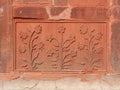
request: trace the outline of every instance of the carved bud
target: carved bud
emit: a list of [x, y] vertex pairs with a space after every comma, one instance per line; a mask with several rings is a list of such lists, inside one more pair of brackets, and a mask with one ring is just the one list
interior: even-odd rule
[[103, 35], [102, 33], [97, 33], [95, 36], [96, 41], [97, 40], [101, 40]]
[[59, 27], [58, 29], [58, 33], [64, 33], [66, 29], [65, 27]]
[[25, 53], [26, 51], [26, 47], [24, 45], [20, 45], [19, 48], [19, 52], [21, 53]]
[[42, 31], [42, 26], [41, 25], [37, 25], [35, 28], [35, 32], [36, 34], [40, 34]]

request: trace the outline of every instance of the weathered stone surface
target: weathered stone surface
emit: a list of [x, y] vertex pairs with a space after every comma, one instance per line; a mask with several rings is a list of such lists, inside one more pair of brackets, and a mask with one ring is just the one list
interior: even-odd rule
[[112, 64], [113, 68], [119, 73], [120, 73], [120, 22], [118, 21], [117, 23], [117, 21], [113, 23], [112, 26], [112, 56], [111, 54]]
[[120, 0], [111, 0], [112, 5], [120, 5]]
[[78, 19], [108, 19], [109, 18], [109, 14], [107, 13], [109, 13], [108, 9], [101, 7], [98, 8], [94, 7], [75, 7], [74, 9], [73, 7], [71, 14], [71, 18]]
[[14, 7], [13, 17], [18, 18], [46, 18], [47, 20], [48, 16], [48, 15], [46, 11], [46, 8], [40, 7]]
[[108, 4], [108, 0], [68, 0], [70, 5], [73, 6], [81, 6], [79, 7], [84, 6], [88, 6], [86, 7], [91, 6], [107, 6]]
[[111, 48], [112, 46], [111, 55], [111, 63], [116, 73], [120, 73], [120, 64], [119, 66], [120, 62], [120, 0], [112, 0], [112, 4], [111, 9], [112, 7], [112, 11], [111, 16], [112, 14], [111, 23], [111, 27], [112, 35], [111, 44], [112, 42]]
[[51, 4], [51, 0], [13, 0], [14, 3], [20, 3], [20, 4], [24, 3], [31, 4], [29, 3], [36, 4], [45, 4], [43, 5], [48, 4], [46, 5]]
[[66, 8], [67, 7], [51, 7], [51, 11], [50, 9], [51, 13], [52, 16], [56, 16], [62, 13]]
[[[119, 77], [116, 76], [114, 77], [112, 76], [107, 76], [101, 79], [93, 80], [89, 82], [81, 82], [79, 78], [67, 78], [56, 80], [33, 80], [27, 81], [20, 79], [18, 79], [10, 81], [0, 81], [0, 90], [69, 90], [67, 89], [72, 90], [120, 90], [120, 81]], [[114, 78], [116, 77], [117, 77], [118, 78]]]
[[54, 0], [54, 5], [59, 6], [66, 6], [68, 4], [68, 0]]
[[114, 6], [112, 10], [112, 14], [115, 19], [120, 19], [120, 6]]
[[[11, 34], [12, 36], [11, 32], [12, 34], [11, 29], [12, 22], [11, 24], [12, 21], [11, 18], [11, 13], [10, 0], [8, 3], [8, 0], [1, 0], [0, 3], [0, 71], [3, 72], [7, 72], [11, 70], [12, 68], [12, 63], [10, 66], [10, 64], [12, 61], [12, 48], [11, 37], [12, 39]], [[5, 37], [6, 35], [7, 37], [7, 38]]]

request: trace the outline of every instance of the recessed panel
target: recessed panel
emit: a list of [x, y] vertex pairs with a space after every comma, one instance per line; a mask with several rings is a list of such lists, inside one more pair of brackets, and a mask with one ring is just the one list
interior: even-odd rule
[[71, 22], [43, 22], [29, 23], [23, 22], [25, 23], [21, 23], [17, 22], [15, 28], [15, 56], [15, 69], [19, 71], [26, 72], [75, 72], [79, 72], [84, 73], [100, 71], [106, 71], [107, 57], [107, 33], [106, 35], [107, 30], [106, 28], [108, 24], [104, 23], [91, 23]]

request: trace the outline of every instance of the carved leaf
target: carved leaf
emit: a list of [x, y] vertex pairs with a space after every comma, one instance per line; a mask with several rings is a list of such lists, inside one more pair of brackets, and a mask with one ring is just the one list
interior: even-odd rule
[[19, 52], [21, 53], [25, 53], [27, 50], [25, 46], [24, 45], [20, 45], [19, 48]]
[[97, 48], [95, 48], [97, 49], [93, 51], [97, 54], [102, 54], [103, 52], [103, 47], [99, 47]]
[[83, 34], [84, 35], [88, 33], [88, 28], [82, 25], [80, 28], [80, 34]]
[[70, 36], [68, 40], [66, 40], [63, 44], [63, 49], [66, 49], [70, 47], [70, 45], [72, 45], [75, 41], [76, 40], [75, 36]]

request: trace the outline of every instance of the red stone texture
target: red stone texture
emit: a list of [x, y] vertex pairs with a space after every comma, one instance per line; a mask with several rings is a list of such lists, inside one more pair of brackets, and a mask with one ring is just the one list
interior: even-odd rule
[[11, 16], [12, 15], [10, 9], [11, 11], [11, 7], [10, 5], [11, 1], [5, 0], [0, 0], [0, 72], [8, 72], [12, 70], [12, 64], [13, 66], [12, 62], [13, 58], [12, 57], [13, 50], [12, 49], [13, 45], [12, 47], [12, 39], [11, 41], [12, 37], [12, 32], [11, 27], [12, 23], [12, 19], [10, 18]]
[[51, 0], [13, 0], [14, 3], [19, 4], [25, 4], [23, 3], [27, 4], [25, 3], [30, 4], [30, 3], [33, 4], [45, 4], [43, 5], [48, 4], [46, 5], [51, 4]]
[[116, 19], [120, 19], [120, 7], [119, 6], [115, 6], [112, 10], [113, 17]]
[[114, 68], [117, 72], [120, 72], [120, 64], [119, 66], [120, 62], [120, 40], [119, 42], [120, 38], [120, 34], [119, 36], [120, 32], [120, 22], [119, 21], [112, 24], [112, 34], [113, 32], [112, 40], [112, 58], [111, 56], [112, 60], [112, 64]]
[[98, 8], [94, 7], [75, 7], [74, 9], [73, 7], [71, 14], [71, 18], [80, 19], [108, 19], [109, 17], [108, 13], [108, 9], [101, 7]]
[[50, 11], [52, 16], [56, 16], [62, 13], [66, 8], [67, 7], [51, 7], [51, 11]]
[[120, 1], [118, 0], [114, 0], [113, 4], [112, 13], [112, 17], [113, 15], [111, 22], [112, 20], [112, 26], [111, 24], [112, 32], [112, 40], [111, 41], [112, 43], [111, 48], [112, 46], [111, 57], [111, 63], [114, 69], [117, 73], [120, 73], [120, 12], [119, 14], [120, 8], [119, 9], [120, 5]]
[[68, 4], [68, 0], [54, 0], [54, 4], [57, 6], [66, 6]]
[[46, 18], [47, 20], [48, 16], [48, 15], [45, 8], [41, 7], [14, 7], [14, 11], [13, 16], [16, 18], [38, 18], [45, 19]]
[[[61, 23], [57, 22], [50, 22], [46, 23], [42, 22], [44, 23], [17, 23], [16, 26], [16, 31], [17, 33], [15, 38], [16, 38], [16, 52], [15, 64], [16, 70], [25, 71], [45, 71], [54, 71], [58, 72], [67, 71], [71, 72], [73, 71], [77, 72], [78, 71], [82, 73], [98, 71], [105, 71], [107, 59], [106, 55], [107, 51], [106, 43], [102, 43], [104, 42], [108, 42], [105, 40], [107, 39], [106, 34], [107, 31], [106, 24], [104, 23], [97, 24], [93, 23], [75, 23], [77, 22], [70, 23], [65, 22]], [[74, 31], [74, 28], [76, 28], [76, 31]], [[67, 27], [70, 25], [72, 27]]]
[[[25, 78], [49, 78], [72, 77], [87, 77], [87, 75], [98, 75], [107, 74], [110, 70], [110, 62], [113, 67], [115, 71], [120, 72], [119, 63], [120, 63], [119, 58], [119, 44], [118, 40], [120, 39], [119, 34], [119, 22], [115, 22], [112, 26], [112, 40], [109, 39], [110, 33], [109, 23], [110, 17], [110, 8], [108, 8], [109, 4], [107, 0], [101, 1], [103, 0], [11, 0], [14, 2], [8, 0], [4, 1], [0, 1], [0, 6], [4, 9], [1, 9], [0, 20], [0, 43], [0, 72], [11, 72], [15, 73], [14, 75], [10, 73], [11, 74], [5, 77], [12, 78], [18, 77], [24, 73]], [[118, 7], [114, 7], [112, 14], [115, 19], [119, 19]], [[112, 53], [110, 57], [111, 50], [110, 49], [112, 47]], [[111, 47], [110, 46], [110, 41], [112, 41]], [[63, 16], [65, 20], [62, 20]], [[116, 2], [113, 4], [116, 5]], [[111, 63], [110, 61], [111, 58]]]
[[108, 6], [109, 0], [68, 0], [69, 4], [72, 6], [88, 6], [86, 7], [93, 6]]

